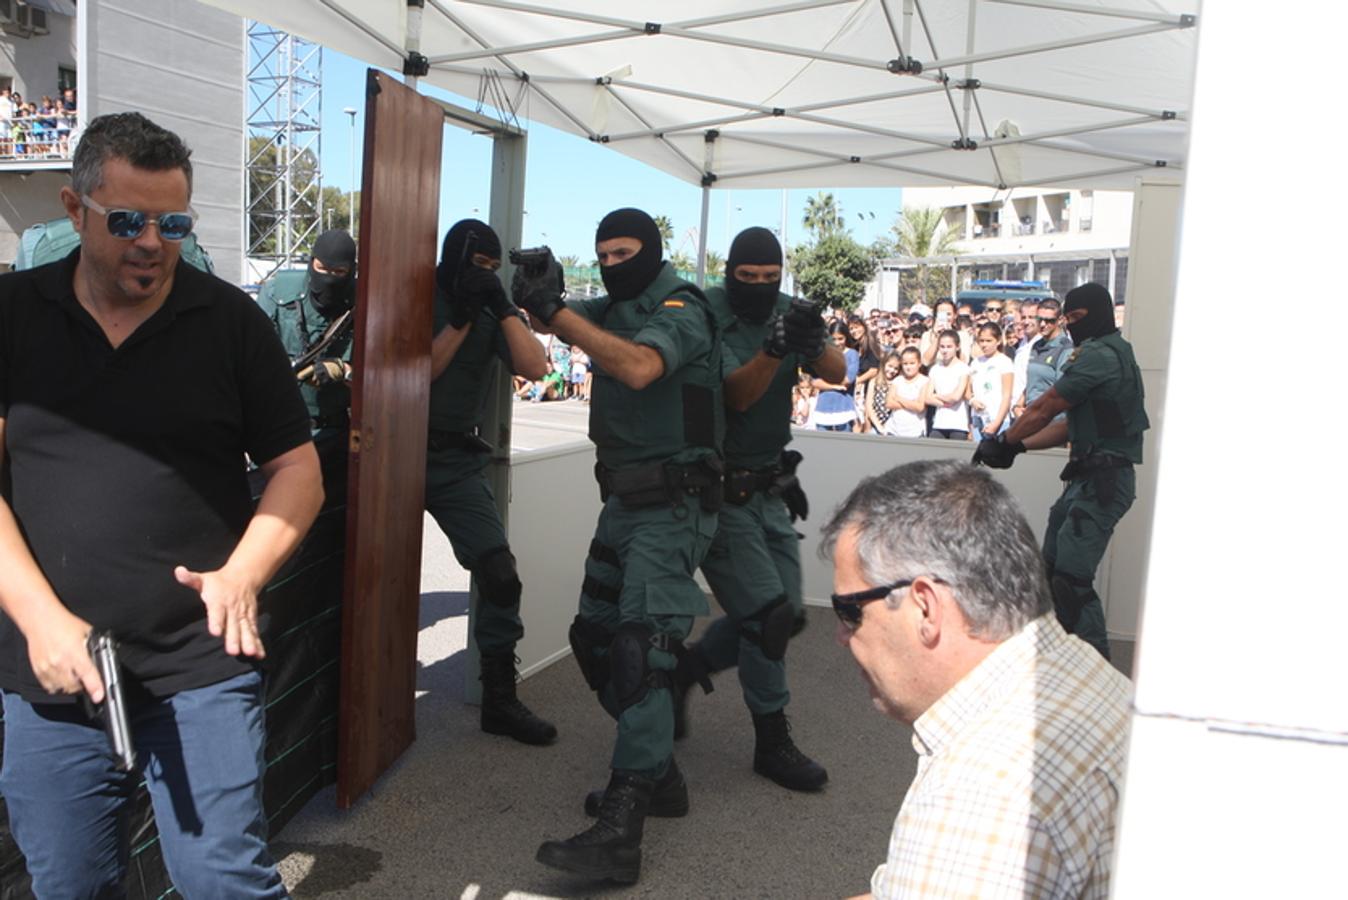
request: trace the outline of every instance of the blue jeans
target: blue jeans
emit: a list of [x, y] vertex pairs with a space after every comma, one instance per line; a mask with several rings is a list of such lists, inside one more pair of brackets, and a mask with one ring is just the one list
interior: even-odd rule
[[78, 704], [30, 704], [15, 693], [4, 694], [5, 740], [0, 786], [9, 809], [11, 827], [39, 898], [120, 897], [129, 854], [125, 805], [143, 775], [152, 802], [166, 865], [179, 893], [186, 898], [285, 898], [287, 894], [268, 849], [262, 798], [264, 718], [261, 675], [250, 673], [208, 686], [149, 701], [130, 710], [130, 723], [140, 774], [117, 772], [102, 726], [88, 719]]

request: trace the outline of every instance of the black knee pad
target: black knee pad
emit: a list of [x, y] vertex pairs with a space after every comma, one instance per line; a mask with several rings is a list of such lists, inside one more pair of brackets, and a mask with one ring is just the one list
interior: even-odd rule
[[1050, 579], [1050, 584], [1056, 616], [1059, 622], [1067, 633], [1074, 633], [1084, 607], [1092, 596], [1092, 587], [1090, 582], [1084, 582], [1075, 577], [1055, 572]]
[[785, 595], [781, 595], [756, 613], [744, 621], [757, 621], [760, 627], [757, 634], [741, 625], [741, 634], [759, 644], [766, 659], [775, 662], [783, 658], [790, 640], [795, 630], [796, 619], [795, 612]]
[[602, 691], [609, 681], [610, 675], [610, 668], [599, 654], [599, 650], [608, 648], [613, 639], [612, 633], [600, 626], [577, 616], [570, 627], [568, 635], [573, 654], [589, 687], [596, 692]]
[[522, 585], [517, 573], [516, 561], [508, 546], [502, 545], [482, 554], [473, 570], [481, 597], [493, 605], [505, 609], [514, 608], [519, 604], [522, 591]]
[[609, 647], [610, 674], [618, 706], [623, 710], [642, 702], [652, 685], [651, 671], [648, 659], [648, 652], [651, 647], [653, 633], [649, 627], [634, 623], [625, 623], [620, 626]]

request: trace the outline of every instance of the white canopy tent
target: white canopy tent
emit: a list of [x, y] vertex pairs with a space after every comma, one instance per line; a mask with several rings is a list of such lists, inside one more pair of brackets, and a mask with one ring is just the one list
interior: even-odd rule
[[671, 22], [669, 3], [572, 0], [547, 6], [502, 0], [210, 0], [211, 4], [275, 26], [376, 65], [403, 71], [470, 99], [506, 122], [528, 118], [584, 137], [704, 188], [702, 235], [706, 234], [707, 189], [728, 188], [985, 185], [992, 190], [1046, 186], [1127, 190], [1144, 171], [1183, 168], [1195, 42], [1195, 0], [1132, 0], [1068, 2], [1052, 0], [690, 0]]

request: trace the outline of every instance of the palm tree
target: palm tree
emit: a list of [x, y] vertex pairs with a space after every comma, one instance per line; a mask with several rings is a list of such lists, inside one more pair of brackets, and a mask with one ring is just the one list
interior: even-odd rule
[[674, 233], [672, 222], [667, 216], [660, 215], [653, 218], [660, 234], [662, 243], [662, 248], [665, 253], [669, 251]]
[[563, 268], [576, 268], [580, 266], [581, 262], [579, 257], [574, 255], [567, 255], [561, 257], [558, 261]]
[[693, 258], [687, 252], [679, 251], [674, 253], [670, 259], [670, 263], [677, 271], [684, 272], [690, 272], [695, 270], [696, 264]]
[[724, 275], [725, 267], [725, 259], [720, 254], [713, 250], [708, 250], [706, 256], [706, 275], [713, 277], [720, 277]]
[[821, 192], [807, 199], [806, 209], [802, 221], [803, 226], [815, 235], [817, 241], [845, 229], [841, 210], [832, 193]]
[[[892, 229], [896, 237], [895, 250], [901, 256], [923, 259], [930, 257], [955, 255], [956, 245], [963, 236], [945, 226], [942, 210], [931, 207], [904, 208]], [[905, 292], [915, 294], [926, 304], [929, 296], [938, 297], [950, 295], [950, 280], [948, 268], [941, 266], [931, 266], [923, 262], [916, 269], [905, 272], [901, 277]]]

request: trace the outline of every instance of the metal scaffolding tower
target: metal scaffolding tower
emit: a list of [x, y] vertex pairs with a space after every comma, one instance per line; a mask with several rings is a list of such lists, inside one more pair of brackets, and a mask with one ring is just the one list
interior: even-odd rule
[[322, 47], [259, 22], [248, 21], [249, 63], [248, 80], [247, 167], [248, 254], [259, 281], [277, 269], [295, 264], [310, 250], [322, 224], [321, 155], [321, 95]]

